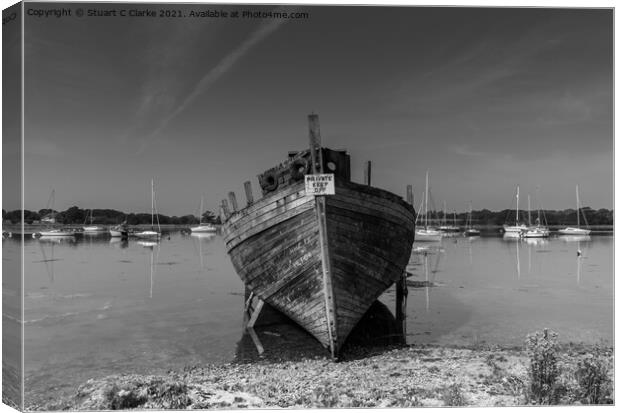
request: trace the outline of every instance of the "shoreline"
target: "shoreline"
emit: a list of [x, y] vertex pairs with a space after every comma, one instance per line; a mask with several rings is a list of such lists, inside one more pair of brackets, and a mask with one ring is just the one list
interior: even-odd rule
[[[421, 346], [407, 345], [386, 348], [354, 349], [339, 361], [333, 361], [326, 357], [303, 357], [296, 360], [271, 360], [267, 359], [195, 366], [161, 375], [116, 375], [88, 381], [80, 385], [73, 396], [40, 405], [28, 405], [26, 410], [67, 410], [150, 409], [334, 408], [475, 406], [479, 407], [537, 405], [528, 395], [528, 368], [530, 360], [524, 348], [503, 348], [488, 346], [475, 348], [426, 345]], [[606, 372], [613, 388], [613, 348], [588, 345], [563, 344], [558, 347], [557, 356], [560, 372], [559, 381], [567, 392], [557, 404], [581, 404], [575, 371], [583, 361], [598, 357], [608, 368]], [[604, 402], [613, 404], [613, 399], [607, 398]]]

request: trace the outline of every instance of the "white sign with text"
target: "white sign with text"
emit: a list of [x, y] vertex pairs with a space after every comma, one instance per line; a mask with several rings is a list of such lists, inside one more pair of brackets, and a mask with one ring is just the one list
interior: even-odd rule
[[313, 175], [305, 175], [305, 190], [307, 196], [315, 195], [334, 195], [335, 191], [334, 174], [317, 174]]

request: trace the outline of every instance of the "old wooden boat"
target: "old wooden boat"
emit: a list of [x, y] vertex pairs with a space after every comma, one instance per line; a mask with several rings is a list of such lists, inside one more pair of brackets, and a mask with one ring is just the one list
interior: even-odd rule
[[[225, 199], [222, 205], [223, 235], [230, 258], [238, 274], [252, 293], [296, 322], [330, 350], [333, 356], [337, 355], [349, 334], [376, 299], [396, 281], [402, 278], [410, 257], [415, 231], [415, 214], [412, 205], [393, 193], [365, 184], [353, 183], [350, 178], [350, 158], [346, 151], [338, 151], [321, 147], [317, 115], [310, 115], [310, 149], [290, 153], [285, 162], [258, 175], [263, 197], [254, 202], [249, 181], [245, 185], [248, 206], [238, 210], [235, 194], [230, 193], [231, 209]], [[335, 195], [306, 195], [305, 175], [323, 173], [334, 174]]]

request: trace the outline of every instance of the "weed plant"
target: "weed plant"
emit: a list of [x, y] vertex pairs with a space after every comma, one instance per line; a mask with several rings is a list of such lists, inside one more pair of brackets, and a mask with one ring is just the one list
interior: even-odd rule
[[544, 329], [543, 332], [536, 332], [527, 336], [526, 343], [526, 351], [530, 361], [529, 371], [528, 372], [530, 381], [529, 392], [529, 398], [531, 402], [538, 404], [557, 404], [561, 396], [562, 390], [557, 382], [560, 372], [558, 365], [558, 354], [557, 333]]

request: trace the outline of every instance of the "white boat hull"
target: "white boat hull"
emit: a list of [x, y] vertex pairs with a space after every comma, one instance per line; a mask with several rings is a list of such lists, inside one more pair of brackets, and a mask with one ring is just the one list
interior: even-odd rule
[[84, 232], [89, 233], [98, 233], [105, 232], [106, 230], [105, 228], [98, 226], [86, 226], [88, 227], [83, 227]]
[[550, 233], [550, 232], [547, 228], [543, 228], [542, 227], [538, 228], [532, 228], [528, 229], [522, 233], [522, 237], [527, 238], [544, 238], [549, 237]]
[[135, 237], [145, 239], [156, 239], [160, 237], [160, 233], [153, 231], [142, 231], [133, 234]]
[[524, 225], [521, 225], [517, 226], [504, 226], [504, 238], [520, 238], [522, 233], [523, 232], [527, 230], [527, 227], [523, 226]]
[[213, 233], [217, 231], [217, 228], [211, 225], [200, 225], [196, 227], [191, 227], [190, 229], [192, 233]]
[[415, 230], [415, 242], [437, 242], [441, 241], [443, 235], [440, 231], [432, 230], [420, 230]]
[[588, 235], [590, 234], [591, 230], [587, 229], [570, 227], [569, 227], [562, 229], [558, 230], [558, 233], [564, 235], [577, 235], [581, 236]]
[[64, 230], [50, 230], [48, 231], [42, 231], [39, 233], [41, 237], [64, 237], [73, 236], [76, 234], [72, 231]]

